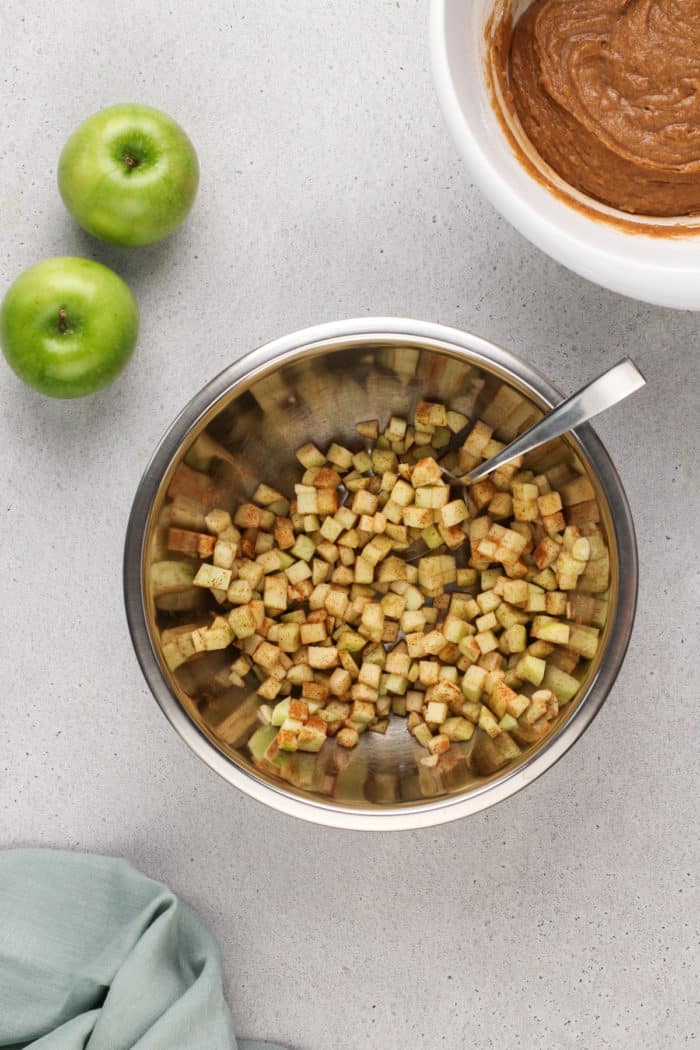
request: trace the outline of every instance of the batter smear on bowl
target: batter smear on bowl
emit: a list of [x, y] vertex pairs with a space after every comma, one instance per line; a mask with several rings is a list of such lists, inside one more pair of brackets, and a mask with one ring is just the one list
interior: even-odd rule
[[543, 159], [566, 181], [581, 192], [628, 213], [661, 217], [700, 214], [700, 0], [535, 0], [513, 28], [509, 64], [509, 84], [513, 104], [525, 132]]

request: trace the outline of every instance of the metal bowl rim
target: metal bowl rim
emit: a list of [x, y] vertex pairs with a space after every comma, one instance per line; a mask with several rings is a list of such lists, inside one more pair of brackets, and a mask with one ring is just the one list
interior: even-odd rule
[[405, 830], [439, 825], [480, 811], [517, 793], [554, 765], [586, 730], [600, 710], [617, 677], [630, 640], [636, 608], [638, 584], [638, 555], [633, 521], [623, 485], [604, 446], [588, 423], [574, 431], [608, 501], [618, 554], [624, 551], [625, 571], [619, 573], [616, 617], [610, 627], [605, 655], [572, 716], [548, 740], [516, 768], [464, 794], [409, 806], [362, 810], [299, 797], [252, 776], [218, 750], [189, 717], [169, 687], [154, 652], [148, 628], [142, 582], [144, 546], [150, 512], [162, 478], [187, 437], [220, 401], [229, 398], [236, 387], [256, 374], [309, 354], [359, 340], [364, 344], [399, 340], [431, 350], [455, 352], [492, 371], [494, 367], [529, 393], [534, 401], [551, 408], [562, 399], [561, 393], [540, 374], [511, 353], [478, 336], [435, 323], [388, 317], [369, 317], [320, 324], [280, 337], [246, 354], [217, 375], [188, 402], [165, 432], [143, 473], [134, 498], [126, 533], [123, 567], [124, 598], [128, 627], [137, 658], [150, 690], [169, 722], [188, 746], [219, 775], [251, 797], [275, 809], [313, 823], [350, 830]]

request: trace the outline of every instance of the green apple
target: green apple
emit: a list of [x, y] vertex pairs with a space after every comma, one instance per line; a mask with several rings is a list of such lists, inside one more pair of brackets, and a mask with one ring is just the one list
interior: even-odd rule
[[112, 382], [126, 365], [137, 342], [139, 322], [138, 308], [129, 287], [117, 274], [101, 264], [85, 258], [59, 257], [45, 260], [24, 271], [9, 288], [0, 307], [0, 345], [10, 366], [21, 379], [41, 393], [58, 398], [76, 398], [95, 392]]
[[58, 168], [58, 186], [67, 209], [87, 232], [106, 241], [130, 247], [142, 246], [159, 241], [174, 231], [184, 220], [194, 202], [199, 178], [199, 165], [194, 147], [182, 128], [171, 118], [158, 110], [138, 104], [120, 104], [100, 111], [89, 118], [74, 131], [62, 150]]

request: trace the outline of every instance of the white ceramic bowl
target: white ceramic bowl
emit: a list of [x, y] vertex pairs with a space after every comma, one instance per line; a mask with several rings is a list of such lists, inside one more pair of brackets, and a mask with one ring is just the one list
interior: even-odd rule
[[[507, 220], [539, 248], [575, 272], [614, 291], [655, 304], [682, 309], [700, 310], [700, 234], [670, 237], [649, 236], [643, 232], [647, 220], [618, 213], [579, 195], [579, 199], [602, 213], [616, 216], [637, 228], [635, 233], [588, 215], [559, 199], [525, 168], [512, 149], [492, 105], [486, 70], [485, 27], [497, 0], [432, 0], [430, 32], [432, 67], [439, 100], [449, 129], [475, 183]], [[521, 11], [530, 0], [519, 0], [516, 10]], [[678, 227], [684, 220], [669, 220]]]

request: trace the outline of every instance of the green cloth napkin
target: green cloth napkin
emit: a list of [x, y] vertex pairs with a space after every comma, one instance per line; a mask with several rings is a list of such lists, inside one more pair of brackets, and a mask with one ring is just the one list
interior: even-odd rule
[[222, 991], [219, 949], [207, 927], [163, 885], [142, 875], [124, 860], [49, 850], [11, 850], [0, 852], [0, 1048], [43, 1050], [237, 1050], [284, 1050], [271, 1044], [236, 1041]]

